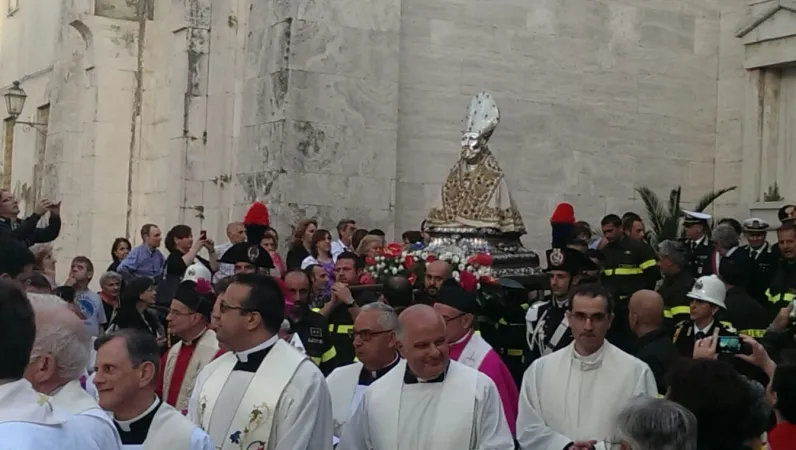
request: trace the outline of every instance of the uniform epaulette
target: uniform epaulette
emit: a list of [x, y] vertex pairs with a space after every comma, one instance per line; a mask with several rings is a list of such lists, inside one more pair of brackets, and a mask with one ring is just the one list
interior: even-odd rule
[[549, 303], [549, 300], [541, 300], [533, 303], [528, 309], [526, 313], [526, 322], [536, 322], [539, 317], [539, 308], [544, 305]]
[[688, 322], [688, 319], [678, 322], [675, 326], [677, 328], [681, 328], [686, 325], [686, 322]]
[[721, 324], [725, 331], [730, 332], [728, 333], [738, 334], [738, 332], [736, 328], [735, 328], [731, 325], [724, 322], [721, 323]]

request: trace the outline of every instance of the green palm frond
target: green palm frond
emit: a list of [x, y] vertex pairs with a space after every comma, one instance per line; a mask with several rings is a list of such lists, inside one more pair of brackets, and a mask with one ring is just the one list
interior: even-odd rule
[[[676, 204], [672, 204], [672, 199], [675, 196], [670, 196], [670, 201], [665, 207], [658, 196], [651, 189], [642, 186], [635, 189], [640, 196], [645, 206], [652, 234], [655, 242], [659, 242], [666, 239], [670, 239], [676, 237], [677, 229], [677, 220], [679, 216], [679, 196], [678, 194]], [[672, 236], [672, 224], [674, 227]], [[673, 194], [680, 191], [676, 190]]]
[[737, 189], [737, 186], [732, 186], [730, 187], [721, 189], [713, 191], [711, 191], [700, 198], [696, 205], [694, 209], [695, 212], [703, 212], [711, 204], [717, 199], [723, 195], [736, 189]]

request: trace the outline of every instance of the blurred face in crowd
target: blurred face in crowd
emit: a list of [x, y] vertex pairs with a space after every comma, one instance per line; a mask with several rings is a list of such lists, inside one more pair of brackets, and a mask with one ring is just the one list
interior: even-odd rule
[[315, 266], [312, 271], [312, 276], [313, 278], [312, 282], [313, 290], [317, 292], [322, 291], [329, 282], [329, 274], [323, 267], [319, 266]]
[[93, 272], [89, 270], [86, 263], [82, 262], [74, 262], [71, 264], [70, 275], [77, 283], [83, 282], [87, 282], [91, 280], [93, 276]]
[[338, 259], [335, 265], [335, 281], [350, 285], [355, 285], [359, 284], [360, 271], [356, 267], [354, 260], [348, 258]]
[[0, 189], [0, 217], [5, 218], [16, 218], [19, 213], [19, 207], [18, 202], [14, 195], [10, 191], [6, 189]]
[[746, 232], [745, 235], [747, 241], [752, 249], [758, 249], [765, 244], [766, 240], [766, 233], [752, 232]]
[[779, 248], [783, 256], [788, 259], [792, 259], [796, 258], [796, 231], [792, 230], [784, 230], [782, 231], [778, 231], [777, 235], [778, 237]]
[[560, 298], [566, 297], [572, 285], [573, 279], [572, 275], [565, 271], [557, 270], [553, 270], [547, 273], [548, 275], [551, 291], [555, 297]]
[[458, 341], [471, 331], [473, 322], [473, 315], [462, 312], [450, 306], [438, 302], [433, 305], [435, 310], [443, 319], [446, 325], [446, 335], [449, 343], [453, 343]]
[[230, 243], [235, 244], [239, 243], [244, 241], [246, 237], [245, 232], [245, 226], [241, 223], [232, 223], [227, 226], [227, 236]]
[[444, 320], [432, 310], [421, 314], [414, 314], [405, 317], [408, 310], [402, 313], [403, 336], [398, 343], [398, 349], [413, 373], [419, 378], [429, 380], [437, 377], [443, 373], [449, 361], [449, 349]]
[[303, 305], [308, 304], [308, 300], [310, 291], [310, 282], [305, 273], [296, 271], [292, 272], [289, 272], [285, 277], [284, 281], [287, 288], [288, 292], [296, 305]]
[[699, 322], [709, 320], [713, 317], [718, 308], [710, 303], [699, 300], [694, 299], [690, 299], [690, 317], [692, 321]]
[[685, 225], [686, 236], [689, 240], [696, 241], [703, 237], [703, 224], [698, 224]]
[[113, 252], [115, 258], [119, 261], [123, 260], [127, 256], [131, 249], [129, 247], [126, 242], [120, 241], [117, 245]]
[[121, 282], [119, 280], [111, 278], [107, 278], [101, 287], [103, 293], [107, 296], [113, 298], [117, 298], [119, 295], [121, 286]]
[[364, 256], [374, 258], [379, 255], [383, 248], [383, 241], [379, 240], [374, 241], [366, 245]]
[[607, 241], [612, 242], [618, 241], [621, 237], [623, 233], [622, 226], [618, 227], [612, 224], [601, 225], [601, 228], [603, 235]]
[[191, 339], [195, 336], [186, 336], [187, 333], [197, 328], [197, 325], [202, 322], [201, 315], [193, 311], [183, 303], [175, 299], [171, 303], [167, 318], [169, 331], [178, 336], [185, 339]]
[[357, 229], [356, 225], [352, 223], [347, 223], [340, 232], [340, 239], [348, 245], [350, 245], [353, 234]]
[[379, 322], [380, 312], [373, 310], [369, 310], [360, 313], [355, 320], [351, 334], [357, 359], [367, 368], [374, 370], [380, 369], [385, 365], [378, 363], [388, 358], [392, 360], [395, 353], [396, 339], [394, 331], [385, 329]]
[[257, 272], [257, 267], [250, 263], [246, 262], [236, 262], [234, 265], [234, 274], [253, 274]]
[[643, 240], [645, 236], [645, 227], [643, 222], [639, 220], [634, 221], [631, 229], [627, 231], [627, 234], [631, 239], [639, 241]]
[[[124, 338], [114, 338], [105, 344], [97, 351], [96, 360], [95, 384], [99, 395], [98, 403], [104, 410], [112, 412], [130, 402], [155, 382], [158, 369], [150, 362], [144, 362], [135, 367], [131, 361]], [[123, 420], [128, 420], [133, 418], [119, 418]]]
[[319, 253], [327, 254], [331, 252], [331, 234], [326, 234], [321, 240], [317, 242], [317, 248]]
[[194, 242], [192, 233], [186, 237], [182, 238], [174, 238], [175, 243], [175, 247], [184, 253], [187, 253], [192, 247]]
[[585, 356], [593, 353], [601, 348], [613, 319], [613, 315], [608, 313], [607, 300], [601, 296], [591, 297], [584, 295], [575, 295], [571, 304], [571, 310], [566, 313], [570, 324], [578, 353]]
[[275, 252], [276, 250], [276, 241], [274, 236], [270, 235], [266, 235], [262, 240], [261, 242], [261, 246], [270, 252]]
[[149, 231], [144, 237], [145, 242], [148, 247], [152, 248], [156, 248], [160, 247], [162, 239], [161, 230], [157, 227], [152, 226]]
[[438, 260], [427, 264], [424, 281], [425, 290], [429, 296], [436, 297], [444, 281], [450, 278], [451, 268], [449, 264], [444, 261]]
[[303, 240], [305, 244], [310, 245], [312, 241], [312, 237], [316, 230], [317, 230], [317, 226], [315, 224], [311, 223], [310, 223], [305, 230], [303, 237]]
[[140, 294], [139, 301], [144, 304], [148, 307], [155, 304], [156, 292], [156, 286], [152, 284], [147, 290]]

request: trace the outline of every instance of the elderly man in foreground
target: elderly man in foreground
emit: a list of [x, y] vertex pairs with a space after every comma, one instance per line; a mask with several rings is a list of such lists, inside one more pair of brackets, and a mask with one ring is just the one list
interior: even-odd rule
[[667, 400], [644, 397], [637, 397], [629, 402], [616, 418], [616, 435], [608, 447], [624, 450], [697, 450], [697, 419], [690, 411], [678, 404]]
[[82, 386], [80, 379], [84, 372], [89, 360], [91, 340], [81, 319], [77, 317], [67, 304], [54, 295], [31, 296], [31, 303], [35, 314], [36, 336], [30, 360], [25, 372], [25, 377], [38, 392], [52, 396], [53, 404], [76, 416], [75, 421], [98, 450], [121, 449], [121, 442], [115, 427], [108, 416], [104, 413], [95, 400]]
[[514, 442], [503, 412], [499, 394], [494, 383], [487, 375], [450, 359], [444, 319], [429, 305], [412, 305], [399, 316], [399, 326], [397, 331], [398, 349], [405, 358], [375, 383], [369, 387], [344, 430], [338, 449], [345, 450], [389, 450], [448, 449], [514, 450]]

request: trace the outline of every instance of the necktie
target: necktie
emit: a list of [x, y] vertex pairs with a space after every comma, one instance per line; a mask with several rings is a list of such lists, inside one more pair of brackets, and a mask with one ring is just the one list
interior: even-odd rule
[[707, 336], [706, 335], [704, 332], [700, 331], [695, 334], [695, 338], [696, 340], [703, 339]]

